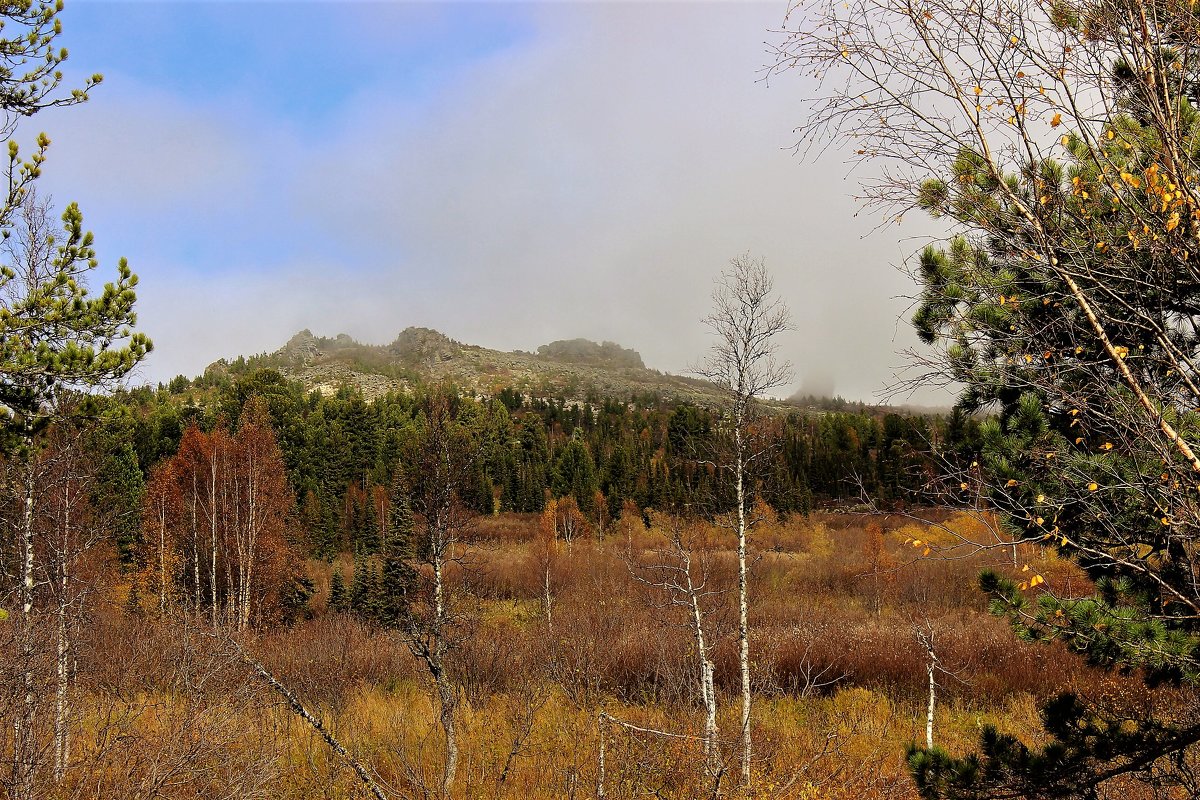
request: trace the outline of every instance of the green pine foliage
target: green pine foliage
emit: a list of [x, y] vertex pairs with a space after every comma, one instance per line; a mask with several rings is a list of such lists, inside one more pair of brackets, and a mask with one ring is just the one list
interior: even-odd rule
[[[980, 579], [996, 613], [1009, 616], [1019, 637], [1060, 642], [1095, 666], [1140, 673], [1150, 685], [1168, 683], [1194, 690], [1200, 677], [1200, 583], [1197, 571], [1199, 464], [1190, 446], [1200, 442], [1194, 360], [1200, 349], [1200, 281], [1195, 278], [1196, 159], [1200, 154], [1200, 117], [1189, 95], [1153, 99], [1170, 107], [1171, 128], [1146, 105], [1144, 74], [1160, 69], [1187, 77], [1182, 51], [1155, 48], [1148, 56], [1147, 60], [1135, 77], [1127, 63], [1112, 66], [1121, 98], [1106, 118], [1063, 134], [1056, 151], [997, 174], [993, 163], [972, 148], [960, 149], [944, 176], [928, 179], [918, 200], [934, 216], [957, 221], [965, 233], [919, 254], [920, 301], [912, 322], [923, 340], [940, 348], [946, 375], [961, 385], [959, 411], [994, 410], [977, 434], [983, 487], [964, 479], [963, 495], [982, 489], [1014, 538], [1052, 547], [1084, 568], [1095, 590], [1065, 597], [988, 572]], [[1100, 707], [1086, 708], [1072, 697], [1047, 705], [1044, 717], [1050, 744], [1037, 753], [994, 731], [984, 733], [981, 755], [958, 760], [940, 752], [914, 750], [909, 760], [925, 797], [1084, 797], [1114, 775], [1160, 767], [1200, 740], [1200, 726], [1185, 720], [1121, 720]], [[1191, 13], [1175, 10], [1159, 23], [1196, 30]]]

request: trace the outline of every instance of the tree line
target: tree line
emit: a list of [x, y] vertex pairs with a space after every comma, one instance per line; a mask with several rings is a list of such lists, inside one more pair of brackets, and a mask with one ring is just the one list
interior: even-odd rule
[[[349, 385], [330, 395], [313, 392], [269, 369], [238, 377], [220, 390], [174, 392], [144, 388], [113, 394], [97, 423], [112, 439], [128, 442], [132, 452], [113, 451], [110, 458], [134, 458], [145, 479], [180, 448], [190, 427], [206, 433], [237, 426], [249, 407], [258, 408], [277, 439], [289, 487], [295, 497], [307, 555], [327, 558], [338, 552], [375, 552], [379, 547], [401, 452], [430, 396], [445, 396], [454, 416], [477, 441], [481, 450], [463, 500], [476, 513], [541, 513], [549, 500], [571, 498], [594, 529], [620, 517], [629, 502], [639, 510], [687, 508], [715, 515], [735, 508], [734, 486], [711, 462], [725, 425], [720, 410], [664, 403], [647, 406], [613, 400], [571, 404], [559, 398], [529, 398], [508, 390], [488, 398], [461, 395], [454, 387], [424, 387], [410, 394], [392, 393], [371, 401]], [[780, 513], [806, 513], [815, 508], [858, 502], [864, 496], [886, 505], [930, 502], [937, 497], [936, 479], [947, 464], [969, 463], [979, 448], [979, 418], [956, 412], [939, 416], [872, 410], [831, 412], [791, 409], [763, 416], [755, 422], [757, 435], [769, 442], [767, 457], [752, 470], [753, 491]]]

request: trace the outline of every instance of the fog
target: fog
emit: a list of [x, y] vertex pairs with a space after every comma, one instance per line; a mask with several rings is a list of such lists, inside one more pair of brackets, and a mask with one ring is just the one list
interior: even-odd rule
[[[216, 358], [274, 350], [301, 328], [383, 344], [409, 325], [431, 326], [460, 341], [501, 349], [533, 350], [550, 340], [579, 337], [614, 341], [639, 351], [649, 367], [683, 373], [710, 344], [703, 326], [713, 279], [735, 255], [763, 257], [796, 323], [779, 344], [797, 373], [784, 395], [798, 389], [868, 400], [894, 380], [902, 349], [916, 343], [905, 321], [914, 287], [898, 266], [923, 243], [923, 224], [884, 227], [853, 200], [858, 184], [836, 152], [819, 159], [797, 157], [792, 147], [812, 85], [798, 73], [762, 80], [770, 31], [780, 25], [787, 5], [771, 2], [488, 6], [487, 13], [514, 15], [527, 33], [441, 68], [425, 91], [367, 79], [338, 97], [336, 112], [315, 118], [288, 114], [288, 104], [236, 86], [197, 98], [131, 63], [84, 65], [107, 73], [88, 105], [41, 115], [36, 122], [54, 138], [46, 181], [57, 200], [78, 199], [96, 236], [105, 271], [123, 254], [139, 275], [140, 324], [157, 346], [140, 373], [145, 381], [198, 373]], [[419, 37], [427, 14], [413, 12], [399, 41], [372, 32], [372, 16], [398, 13], [384, 4], [355, 6], [366, 48], [403, 48]], [[304, 59], [310, 41], [258, 31], [277, 58]], [[283, 19], [311, 6], [269, 5]], [[67, 41], [90, 34], [68, 25]], [[943, 402], [944, 396], [926, 392], [917, 401]], [[254, 58], [231, 49], [221, 59]]]

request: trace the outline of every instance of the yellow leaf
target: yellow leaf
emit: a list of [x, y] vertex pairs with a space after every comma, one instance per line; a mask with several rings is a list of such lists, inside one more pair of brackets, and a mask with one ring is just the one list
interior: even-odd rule
[[1045, 582], [1044, 578], [1040, 575], [1035, 575], [1030, 582], [1031, 587], [1039, 585]]
[[1098, 484], [1094, 482], [1088, 484], [1088, 487], [1089, 491], [1093, 491], [1093, 492], [1098, 490]]
[[975, 86], [973, 91], [976, 96], [977, 96], [981, 95], [982, 91], [983, 91], [981, 87], [979, 86]]
[[1102, 445], [1102, 449], [1106, 451], [1111, 451], [1114, 447], [1111, 442], [1106, 442]]
[[969, 488], [968, 484], [965, 482], [960, 483], [960, 488], [965, 491]]
[[1111, 129], [1109, 130], [1108, 130], [1106, 135], [1108, 140], [1112, 140], [1114, 137], [1114, 133]]
[[931, 553], [931, 548], [927, 547], [923, 550], [922, 556], [927, 556]]
[[1123, 359], [1128, 356], [1129, 351], [1128, 347], [1124, 346], [1117, 346], [1113, 348], [1115, 353], [1118, 357]]
[[1014, 479], [1009, 479], [1006, 484], [1006, 488], [1011, 488], [1016, 486], [1018, 482]]
[[1042, 503], [1040, 502], [1044, 502], [1045, 498], [1044, 494], [1039, 494], [1037, 497], [1037, 502]]
[[1028, 564], [1024, 564], [1021, 570], [1023, 572], [1027, 572], [1030, 570], [1030, 566]]
[[1058, 127], [1061, 123], [1061, 113], [1056, 113], [1052, 118], [1050, 123], [1051, 127]]
[[922, 542], [922, 541], [918, 539], [914, 539], [912, 542], [912, 546], [915, 548], [921, 546]]
[[1040, 525], [1044, 524], [1044, 518], [1040, 516], [1036, 518], [1036, 524]]
[[1065, 147], [1069, 144], [1069, 136], [1063, 135], [1060, 140], [1060, 143]]

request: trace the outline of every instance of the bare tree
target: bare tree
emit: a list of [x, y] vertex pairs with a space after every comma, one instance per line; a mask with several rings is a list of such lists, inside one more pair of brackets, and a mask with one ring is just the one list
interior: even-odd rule
[[654, 520], [667, 536], [667, 544], [647, 562], [641, 562], [631, 551], [627, 557], [633, 578], [665, 594], [667, 603], [683, 611], [695, 646], [696, 664], [696, 686], [705, 714], [702, 742], [703, 752], [703, 778], [717, 793], [724, 770], [721, 756], [712, 652], [715, 643], [710, 621], [710, 601], [724, 592], [712, 586], [710, 564], [705, 551], [697, 552], [693, 544], [696, 522], [679, 517], [656, 514]]
[[417, 585], [407, 605], [399, 628], [411, 652], [425, 667], [434, 684], [445, 745], [442, 791], [448, 796], [455, 780], [459, 756], [456, 725], [460, 691], [449, 668], [448, 657], [461, 643], [472, 626], [455, 585], [448, 581], [447, 569], [453, 564], [462, 564], [462, 555], [455, 549], [463, 532], [473, 524], [473, 518], [461, 500], [461, 492], [474, 472], [476, 447], [468, 432], [454, 420], [448, 397], [434, 396], [426, 406], [424, 421], [401, 466], [399, 491], [405, 494], [413, 516], [413, 531]]
[[736, 519], [739, 603], [739, 655], [742, 689], [742, 784], [750, 784], [752, 745], [750, 722], [751, 705], [750, 656], [747, 584], [747, 541], [751, 521], [748, 516], [747, 468], [766, 451], [752, 442], [750, 426], [753, 418], [755, 402], [790, 379], [791, 369], [787, 361], [776, 361], [777, 336], [791, 328], [790, 313], [786, 304], [774, 294], [773, 280], [763, 261], [745, 254], [731, 260], [729, 269], [718, 278], [712, 296], [713, 310], [704, 321], [715, 339], [709, 355], [693, 372], [718, 384], [730, 394], [728, 412], [734, 444], [732, 454], [719, 465], [732, 473], [736, 494]]

